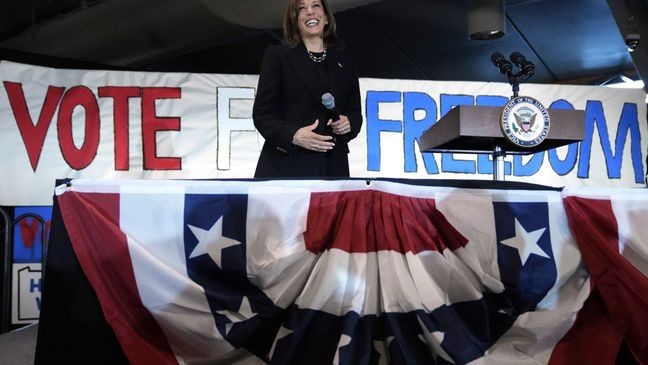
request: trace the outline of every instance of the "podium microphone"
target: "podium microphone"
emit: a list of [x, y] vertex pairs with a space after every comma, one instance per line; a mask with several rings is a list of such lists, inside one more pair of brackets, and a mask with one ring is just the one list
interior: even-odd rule
[[514, 52], [510, 55], [510, 59], [513, 63], [513, 64], [521, 69], [523, 75], [530, 77], [534, 75], [535, 71], [535, 65], [531, 62], [526, 59], [520, 52]]
[[491, 55], [491, 60], [494, 65], [499, 69], [501, 73], [507, 75], [507, 76], [511, 76], [511, 74], [513, 67], [512, 63], [505, 58], [504, 55], [498, 52], [496, 52]]
[[331, 118], [335, 121], [339, 120], [340, 116], [335, 107], [335, 100], [332, 94], [327, 92], [322, 95], [322, 102], [325, 108], [329, 111]]

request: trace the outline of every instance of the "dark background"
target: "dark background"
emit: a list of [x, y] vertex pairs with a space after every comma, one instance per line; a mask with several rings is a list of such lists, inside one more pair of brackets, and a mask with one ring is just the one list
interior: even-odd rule
[[[648, 0], [509, 0], [505, 2], [506, 35], [501, 39], [485, 41], [470, 40], [467, 34], [470, 5], [469, 0], [329, 0], [338, 22], [338, 31], [358, 59], [361, 77], [435, 80], [477, 81], [507, 81], [490, 62], [490, 55], [497, 50], [507, 55], [518, 50], [536, 65], [536, 75], [528, 82], [600, 85], [619, 81], [620, 75], [633, 79], [648, 79]], [[263, 51], [267, 45], [279, 43], [285, 0], [183, 0], [49, 0], [11, 1], [5, 0], [0, 13], [0, 59], [58, 67], [119, 69], [211, 73], [258, 74]], [[628, 53], [625, 40], [629, 34], [637, 34], [640, 38], [636, 51]]]

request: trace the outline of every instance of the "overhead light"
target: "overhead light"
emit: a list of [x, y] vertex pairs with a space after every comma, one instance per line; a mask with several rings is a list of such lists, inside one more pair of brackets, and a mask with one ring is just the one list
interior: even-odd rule
[[468, 30], [469, 38], [473, 40], [488, 40], [499, 39], [505, 35], [505, 11], [504, 0], [470, 0], [468, 14]]
[[640, 41], [640, 36], [637, 25], [637, 22], [634, 15], [629, 15], [627, 22], [627, 32], [625, 35], [624, 39], [628, 52], [634, 52], [638, 48]]
[[636, 33], [630, 33], [625, 36], [625, 43], [628, 51], [630, 52], [634, 52], [637, 48], [639, 46], [640, 38], [640, 34]]

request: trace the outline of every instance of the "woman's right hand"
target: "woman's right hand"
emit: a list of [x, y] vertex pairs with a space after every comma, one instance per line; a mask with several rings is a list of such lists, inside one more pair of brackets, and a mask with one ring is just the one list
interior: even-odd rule
[[293, 137], [292, 143], [306, 149], [318, 152], [325, 152], [332, 149], [334, 146], [331, 136], [321, 135], [314, 132], [319, 123], [319, 120], [315, 120], [313, 124], [301, 128], [297, 130]]

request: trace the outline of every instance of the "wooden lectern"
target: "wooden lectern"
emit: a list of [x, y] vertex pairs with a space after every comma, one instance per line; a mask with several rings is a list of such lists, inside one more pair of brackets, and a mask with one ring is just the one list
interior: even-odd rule
[[421, 152], [489, 153], [493, 155], [493, 166], [494, 180], [504, 180], [504, 155], [509, 154], [530, 154], [581, 141], [585, 138], [585, 112], [581, 110], [557, 110], [547, 109], [551, 122], [549, 132], [544, 141], [538, 145], [530, 148], [519, 146], [509, 141], [504, 135], [499, 124], [503, 107], [479, 106], [468, 106], [462, 105], [453, 108], [426, 131], [421, 136], [419, 147]]

